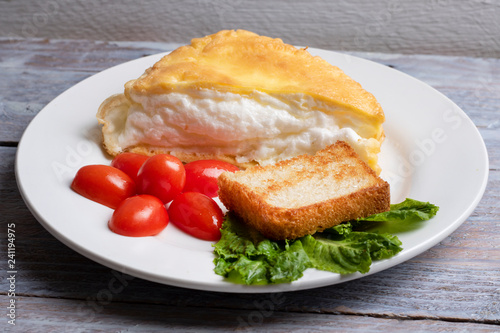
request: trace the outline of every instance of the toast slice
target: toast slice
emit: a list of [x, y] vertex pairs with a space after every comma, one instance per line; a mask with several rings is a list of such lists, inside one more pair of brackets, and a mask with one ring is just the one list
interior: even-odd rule
[[341, 140], [313, 155], [303, 155], [268, 166], [257, 166], [234, 173], [225, 172], [218, 177], [219, 197], [226, 208], [240, 216], [245, 223], [255, 228], [268, 238], [276, 240], [293, 239], [317, 232], [349, 220], [364, 217], [390, 209], [390, 188], [388, 183], [382, 179], [364, 162], [360, 158], [348, 144]]

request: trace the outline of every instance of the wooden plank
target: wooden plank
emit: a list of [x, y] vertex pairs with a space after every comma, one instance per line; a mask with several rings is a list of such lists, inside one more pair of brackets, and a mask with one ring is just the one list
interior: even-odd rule
[[0, 95], [0, 142], [6, 142], [15, 143], [19, 141], [25, 129], [29, 123], [40, 110], [54, 98], [68, 88], [89, 76], [89, 72], [58, 72], [51, 70], [42, 70], [22, 72], [17, 68], [2, 68], [2, 74], [8, 77], [8, 80], [0, 80], [0, 91], [2, 91], [2, 95]]
[[[299, 313], [288, 310], [286, 312], [276, 309], [286, 295], [281, 295], [270, 295], [254, 309], [242, 310], [219, 307], [207, 308], [200, 306], [171, 306], [152, 304], [136, 304], [128, 302], [104, 301], [102, 305], [76, 300], [36, 298], [32, 297], [19, 297], [16, 301], [16, 329], [25, 332], [47, 332], [52, 331], [63, 332], [109, 332], [114, 331], [141, 332], [163, 332], [171, 330], [178, 332], [197, 332], [255, 331], [278, 332], [329, 332], [333, 330], [345, 332], [399, 332], [403, 331], [418, 332], [476, 332], [481, 333], [498, 332], [498, 326], [478, 323], [450, 322], [422, 318], [418, 320], [399, 319], [380, 317], [315, 313]], [[4, 296], [0, 296], [3, 305], [10, 301]]]
[[449, 54], [462, 54], [498, 57], [500, 53], [498, 18], [500, 14], [497, 1], [491, 0], [452, 2], [448, 0], [410, 1], [375, 1], [357, 0], [337, 2], [319, 0], [271, 1], [259, 0], [250, 2], [240, 1], [172, 1], [150, 0], [146, 2], [126, 1], [115, 2], [99, 1], [53, 1], [40, 3], [34, 0], [22, 1], [4, 1], [0, 3], [0, 20], [2, 24], [0, 34], [27, 38], [40, 36], [53, 38], [127, 40], [186, 41], [190, 38], [203, 36], [225, 28], [244, 28], [262, 34], [313, 47], [341, 48], [347, 50], [366, 50], [382, 52]]
[[[481, 214], [471, 218], [454, 233], [432, 249], [401, 265], [362, 279], [333, 286], [284, 294], [285, 301], [276, 309], [298, 312], [317, 312], [339, 314], [381, 315], [390, 317], [423, 318], [500, 323], [500, 300], [498, 294], [500, 283], [498, 276], [500, 265], [498, 207], [491, 206], [499, 202], [486, 201], [481, 209]], [[68, 248], [54, 238], [38, 224], [21, 201], [13, 175], [15, 148], [0, 147], [0, 171], [1, 197], [4, 198], [2, 215], [9, 221], [16, 221], [18, 233], [23, 236], [16, 240], [19, 289], [21, 294], [27, 296], [85, 299], [96, 299], [101, 291], [109, 289], [110, 280], [116, 279], [116, 272], [87, 259]], [[240, 295], [195, 291], [162, 285], [135, 278], [126, 277], [127, 286], [113, 297], [114, 301], [160, 304], [171, 306], [181, 304], [188, 306], [221, 307], [250, 310], [259, 302], [263, 302], [270, 295]], [[494, 196], [500, 186], [500, 172], [494, 170], [491, 187], [486, 194]], [[0, 290], [6, 290], [7, 284], [5, 280], [0, 282]], [[0, 237], [5, 238], [5, 230], [0, 229]], [[1, 248], [0, 252], [5, 253], [5, 249]]]
[[34, 116], [49, 102], [67, 89], [86, 78], [102, 70], [130, 60], [153, 54], [167, 51], [173, 49], [172, 44], [148, 43], [142, 43], [142, 46], [131, 46], [127, 43], [117, 43], [82, 41], [57, 41], [39, 40], [29, 41], [0, 39], [0, 69], [3, 78], [0, 82], [0, 141], [13, 145], [18, 142], [24, 130]]
[[74, 40], [22, 39], [9, 39], [0, 37], [0, 67], [6, 67], [26, 69], [33, 68], [44, 69], [51, 69], [55, 71], [68, 71], [73, 70], [94, 73], [130, 60], [162, 52], [171, 51], [180, 44], [168, 43], [138, 42], [109, 42], [85, 40]]

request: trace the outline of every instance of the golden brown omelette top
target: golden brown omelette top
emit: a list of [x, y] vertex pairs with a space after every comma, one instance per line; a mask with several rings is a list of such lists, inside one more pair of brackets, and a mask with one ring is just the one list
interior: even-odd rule
[[133, 94], [143, 95], [161, 94], [186, 88], [205, 88], [242, 94], [250, 93], [256, 90], [271, 94], [306, 94], [328, 104], [332, 104], [367, 117], [381, 124], [384, 120], [383, 110], [372, 94], [364, 90], [361, 85], [346, 75], [343, 71], [317, 56], [313, 56], [305, 49], [300, 49], [284, 43], [281, 39], [274, 39], [243, 30], [224, 30], [214, 34], [192, 40], [190, 45], [183, 46], [165, 56], [139, 78], [128, 82], [125, 87], [125, 93], [128, 98]]

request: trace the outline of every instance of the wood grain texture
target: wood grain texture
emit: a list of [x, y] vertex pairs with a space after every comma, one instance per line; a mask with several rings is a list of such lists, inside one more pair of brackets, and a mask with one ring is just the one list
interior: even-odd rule
[[[23, 317], [19, 319], [19, 331], [28, 332], [116, 332], [120, 331], [133, 332], [215, 332], [251, 331], [280, 332], [361, 332], [365, 333], [386, 331], [391, 332], [472, 332], [483, 333], [498, 332], [497, 327], [492, 325], [476, 323], [450, 322], [429, 319], [413, 320], [402, 318], [395, 319], [348, 315], [326, 315], [319, 313], [297, 313], [293, 311], [283, 311], [267, 306], [260, 310], [231, 309], [220, 307], [207, 308], [200, 306], [191, 307], [150, 304], [141, 304], [126, 302], [113, 302], [101, 307], [96, 306], [93, 312], [79, 301], [63, 299], [51, 299], [28, 297], [19, 297], [19, 311], [23, 313]], [[5, 296], [0, 296], [1, 301], [5, 302]]]
[[225, 29], [242, 28], [266, 35], [274, 36], [302, 45], [339, 50], [413, 54], [418, 53], [496, 57], [500, 57], [500, 26], [499, 22], [500, 8], [497, 1], [436, 0], [414, 1], [398, 1], [394, 0], [374, 1], [359, 0], [345, 1], [300, 0], [291, 1], [283, 0], [268, 1], [262, 0], [251, 1], [233, 0], [195, 0], [177, 1], [149, 0], [140, 2], [128, 0], [118, 2], [105, 0], [79, 1], [75, 0], [27, 1], [15, 1], [1, 0], [0, 5], [0, 36], [15, 36], [25, 38], [113, 40], [144, 40], [185, 42], [187, 38], [199, 37]]
[[[22, 332], [57, 331], [112, 331], [124, 329], [131, 331], [157, 331], [168, 329], [179, 331], [225, 330], [308, 331], [330, 331], [333, 327], [345, 332], [396, 331], [406, 330], [428, 332], [495, 332], [500, 326], [500, 155], [499, 112], [500, 88], [499, 59], [367, 53], [355, 54], [390, 66], [423, 80], [452, 98], [472, 119], [479, 129], [486, 143], [490, 159], [490, 177], [483, 200], [463, 225], [439, 244], [411, 260], [385, 271], [357, 280], [323, 288], [279, 294], [237, 294], [196, 291], [163, 285], [128, 276], [100, 265], [80, 255], [59, 242], [38, 223], [23, 203], [16, 184], [14, 172], [15, 146], [27, 124], [47, 102], [80, 80], [107, 67], [142, 56], [171, 49], [172, 44], [144, 43], [111, 43], [83, 41], [0, 40], [0, 70], [4, 76], [0, 83], [0, 213], [2, 224], [0, 239], [6, 240], [6, 222], [16, 222], [17, 265], [18, 327]], [[1, 305], [7, 302], [8, 281], [0, 279]], [[1, 260], [0, 271], [7, 272], [6, 260]], [[6, 248], [2, 245], [0, 252], [6, 259]], [[85, 55], [81, 50], [93, 50]]]
[[0, 81], [0, 142], [8, 143], [14, 143], [18, 141], [27, 125], [40, 110], [53, 99], [72, 86], [95, 73], [130, 60], [157, 53], [168, 51], [174, 48], [172, 44], [142, 43], [141, 47], [130, 47], [125, 43], [70, 41], [59, 41], [37, 40], [30, 43], [5, 39], [0, 39], [0, 70], [4, 79]]

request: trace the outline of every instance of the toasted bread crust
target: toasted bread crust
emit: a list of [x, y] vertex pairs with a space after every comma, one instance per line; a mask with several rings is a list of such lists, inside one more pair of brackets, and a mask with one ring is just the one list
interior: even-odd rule
[[[317, 232], [349, 220], [368, 216], [377, 213], [389, 210], [390, 206], [390, 191], [389, 184], [377, 176], [374, 171], [359, 159], [351, 147], [344, 142], [339, 141], [335, 144], [324, 149], [313, 156], [304, 155], [266, 167], [254, 167], [235, 173], [223, 173], [219, 178], [219, 198], [226, 207], [241, 217], [244, 222], [257, 229], [266, 237], [277, 240], [286, 239], [293, 239]], [[288, 207], [285, 197], [282, 205], [274, 203], [272, 198], [274, 194], [284, 192], [284, 188], [293, 184], [301, 189], [294, 195], [303, 196], [314, 190], [307, 178], [310, 172], [319, 174], [318, 179], [329, 184], [340, 183], [339, 191], [345, 194], [333, 197], [330, 193], [324, 193], [325, 200], [305, 204], [295, 203]], [[270, 178], [268, 187], [249, 182], [244, 179], [258, 179], [264, 172], [266, 177], [273, 177], [280, 178], [279, 183]], [[352, 179], [354, 188], [360, 178], [364, 179], [362, 188], [345, 189], [347, 179]], [[309, 172], [300, 171], [291, 171], [301, 165], [306, 165]], [[281, 173], [288, 173], [283, 181]], [[267, 179], [260, 179], [262, 184]]]

